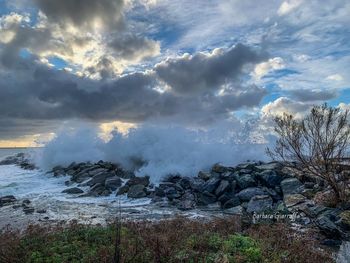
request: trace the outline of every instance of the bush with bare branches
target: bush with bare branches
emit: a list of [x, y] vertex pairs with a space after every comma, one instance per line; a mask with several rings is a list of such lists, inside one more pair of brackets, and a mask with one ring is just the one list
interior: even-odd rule
[[303, 119], [297, 119], [292, 115], [284, 113], [283, 116], [279, 116], [274, 119], [275, 125], [275, 131], [279, 138], [277, 139], [275, 148], [271, 150], [267, 147], [267, 153], [275, 160], [281, 160], [294, 169], [304, 172], [313, 177], [319, 178], [328, 184], [334, 192], [338, 201], [347, 201], [346, 188], [346, 181], [348, 178], [348, 171], [350, 166], [346, 164], [349, 160], [349, 142], [350, 138], [349, 111], [331, 107], [326, 104], [318, 106], [314, 106], [309, 113]]

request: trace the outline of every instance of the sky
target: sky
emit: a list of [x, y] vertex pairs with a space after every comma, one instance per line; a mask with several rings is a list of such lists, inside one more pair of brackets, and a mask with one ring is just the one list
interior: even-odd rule
[[180, 125], [184, 127], [209, 129], [222, 122], [235, 124], [254, 118], [260, 127], [267, 125], [273, 116], [286, 112], [301, 116], [314, 105], [326, 102], [335, 107], [349, 108], [350, 99], [350, 1], [344, 0], [321, 1], [311, 0], [264, 1], [250, 0], [205, 0], [38, 0], [0, 0], [0, 147], [36, 146], [49, 141], [63, 127], [75, 127], [90, 125], [98, 127], [101, 137], [108, 139], [111, 131], [116, 128], [123, 132], [146, 123]]

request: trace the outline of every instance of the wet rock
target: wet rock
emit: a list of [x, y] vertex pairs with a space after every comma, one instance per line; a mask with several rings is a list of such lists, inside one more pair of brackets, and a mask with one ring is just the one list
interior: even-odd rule
[[349, 231], [350, 229], [350, 210], [346, 210], [346, 211], [341, 212], [339, 215], [340, 218], [338, 222], [336, 223], [339, 225], [344, 229], [347, 231]]
[[225, 209], [223, 212], [226, 214], [232, 215], [236, 215], [240, 216], [243, 215], [243, 207], [239, 205], [228, 209]]
[[253, 197], [252, 197], [249, 202], [247, 208], [247, 212], [250, 213], [254, 213], [252, 212], [259, 213], [268, 210], [272, 209], [272, 204], [273, 202], [271, 197], [267, 195], [258, 195]]
[[263, 170], [265, 171], [261, 172], [257, 175], [262, 184], [268, 187], [273, 188], [279, 185], [280, 185], [281, 182], [283, 178], [279, 175], [273, 170]]
[[117, 189], [122, 185], [122, 181], [119, 177], [115, 176], [108, 178], [105, 180], [105, 188], [111, 190], [111, 191], [115, 191]]
[[201, 171], [199, 172], [197, 177], [205, 181], [209, 180], [211, 178], [211, 174], [206, 172]]
[[233, 192], [225, 192], [225, 193], [221, 195], [218, 199], [218, 200], [221, 204], [222, 205], [227, 202], [227, 201], [236, 197], [235, 193]]
[[81, 194], [85, 192], [81, 189], [77, 187], [72, 187], [74, 188], [69, 188], [62, 191], [62, 193], [73, 194]]
[[91, 187], [87, 195], [90, 196], [108, 196], [111, 192], [111, 191], [105, 188], [104, 184], [100, 183], [95, 184], [93, 187]]
[[239, 204], [240, 206], [240, 201], [238, 197], [232, 197], [232, 198], [225, 202], [222, 206], [223, 209], [226, 209], [238, 206]]
[[231, 186], [230, 182], [226, 180], [221, 180], [218, 186], [215, 191], [215, 195], [217, 196], [221, 196], [224, 193], [230, 190]]
[[336, 248], [341, 247], [339, 246], [343, 243], [342, 242], [341, 240], [333, 239], [325, 239], [320, 243], [323, 245], [330, 247]]
[[22, 205], [28, 205], [32, 202], [28, 199], [25, 199], [22, 201]]
[[174, 187], [169, 187], [164, 190], [165, 195], [169, 200], [173, 200], [181, 197], [181, 193]]
[[17, 199], [12, 195], [8, 195], [6, 196], [0, 197], [0, 207], [7, 205], [9, 205], [17, 201]]
[[36, 213], [43, 214], [47, 212], [45, 209], [39, 209], [35, 211], [38, 212]]
[[137, 185], [141, 185], [145, 186], [145, 187], [149, 185], [150, 181], [150, 180], [149, 176], [146, 176], [142, 177], [134, 177], [128, 180], [126, 184], [126, 185], [130, 186]]
[[313, 182], [305, 182], [304, 185], [305, 188], [308, 189], [313, 189], [315, 185], [315, 183]]
[[109, 172], [104, 170], [105, 171], [100, 172], [96, 174], [87, 182], [86, 181], [86, 185], [91, 186], [95, 185], [96, 184], [104, 184], [107, 178], [115, 177], [115, 172], [113, 171]]
[[246, 174], [242, 175], [235, 175], [235, 178], [237, 182], [237, 184], [240, 188], [241, 189], [245, 189], [247, 188], [256, 186], [256, 182], [253, 177], [253, 175], [249, 174]]
[[302, 183], [296, 178], [288, 178], [281, 181], [281, 188], [284, 195], [296, 194], [300, 194], [304, 189], [304, 187]]
[[135, 172], [130, 171], [126, 171], [122, 169], [117, 169], [116, 171], [116, 175], [121, 178], [124, 179], [130, 179], [136, 177], [134, 173]]
[[244, 201], [248, 201], [253, 197], [259, 195], [264, 195], [265, 193], [261, 188], [255, 187], [252, 187], [245, 189], [239, 192], [237, 195], [241, 201], [246, 202]]
[[199, 193], [197, 196], [197, 204], [205, 206], [216, 202], [217, 199], [215, 195], [207, 191], [202, 192], [204, 193]]
[[125, 186], [121, 186], [118, 190], [116, 195], [119, 196], [117, 195], [122, 195], [127, 193], [129, 190], [129, 186], [127, 185], [123, 185]]
[[178, 183], [182, 188], [186, 190], [191, 188], [191, 179], [187, 177], [183, 177]]
[[131, 185], [129, 189], [127, 194], [128, 198], [142, 198], [147, 196], [145, 186], [144, 184], [137, 184], [135, 185]]
[[218, 164], [216, 164], [213, 166], [211, 171], [215, 173], [222, 174], [220, 173], [225, 173], [225, 172], [233, 170], [229, 167], [226, 167], [222, 165], [217, 163]]
[[218, 187], [220, 183], [220, 179], [216, 178], [213, 178], [209, 179], [209, 180], [205, 182], [203, 189], [203, 191], [206, 191], [210, 193], [214, 193], [217, 188]]
[[23, 211], [25, 214], [30, 214], [34, 213], [35, 209], [32, 207], [25, 207], [24, 206]]
[[337, 226], [330, 218], [330, 217], [324, 215], [320, 215], [315, 221], [315, 223], [322, 232], [326, 235], [330, 237], [341, 237], [341, 232], [339, 228]]
[[160, 197], [165, 197], [165, 193], [164, 189], [160, 188], [161, 187], [157, 187], [156, 186], [154, 195]]
[[195, 208], [196, 203], [195, 201], [195, 197], [192, 193], [188, 192], [186, 192], [181, 198], [179, 201], [178, 205], [177, 203], [177, 208], [180, 210], [191, 210], [191, 209]]
[[303, 195], [299, 194], [292, 194], [284, 196], [284, 202], [287, 208], [289, 208], [296, 205], [300, 204], [306, 201], [306, 199]]
[[196, 192], [202, 192], [204, 188], [206, 181], [202, 180], [204, 179], [197, 178], [193, 178], [193, 180], [191, 180], [191, 188]]

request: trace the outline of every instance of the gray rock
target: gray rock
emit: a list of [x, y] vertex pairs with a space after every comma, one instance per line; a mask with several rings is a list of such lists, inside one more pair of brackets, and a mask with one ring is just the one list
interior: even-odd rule
[[135, 176], [134, 172], [130, 171], [126, 171], [122, 169], [117, 169], [116, 171], [116, 175], [121, 178], [126, 179], [130, 179], [135, 177]]
[[127, 194], [128, 198], [142, 198], [147, 196], [145, 189], [146, 191], [146, 189], [144, 185], [142, 184], [138, 184], [134, 185], [131, 185], [129, 189]]
[[247, 208], [247, 212], [250, 213], [254, 213], [252, 212], [259, 213], [268, 210], [272, 209], [272, 204], [273, 202], [271, 197], [267, 195], [259, 195], [251, 198], [248, 204]]
[[201, 171], [199, 172], [197, 177], [205, 181], [209, 180], [211, 178], [211, 174], [206, 172]]
[[36, 213], [43, 214], [47, 212], [45, 209], [39, 209], [35, 211], [38, 212]]
[[328, 236], [333, 237], [340, 237], [342, 234], [340, 230], [335, 223], [331, 221], [331, 220], [328, 216], [322, 215], [315, 220], [315, 223], [322, 232]]
[[223, 209], [226, 209], [238, 206], [239, 204], [240, 206], [240, 201], [238, 197], [234, 197], [225, 202], [222, 206]]
[[157, 187], [156, 186], [154, 195], [158, 197], [165, 197], [165, 193], [164, 189], [160, 188], [161, 187]]
[[222, 205], [228, 201], [229, 200], [237, 196], [233, 193], [235, 192], [225, 192], [225, 193], [221, 195], [218, 199], [218, 200], [221, 204]]
[[0, 197], [0, 207], [7, 205], [9, 205], [17, 201], [17, 199], [12, 195], [8, 195], [6, 196]]
[[270, 170], [264, 170], [257, 175], [262, 184], [268, 187], [273, 188], [279, 185], [280, 185], [281, 182], [283, 178], [282, 176], [277, 174], [276, 171]]
[[106, 179], [108, 178], [115, 177], [115, 172], [113, 171], [102, 171], [102, 172], [95, 174], [87, 183], [86, 181], [86, 185], [91, 186], [95, 185], [96, 184], [105, 184]]
[[25, 207], [24, 206], [23, 211], [25, 214], [30, 214], [34, 213], [35, 209], [32, 207]]
[[218, 164], [216, 164], [213, 166], [211, 171], [215, 173], [220, 173], [218, 174], [224, 173], [228, 171], [233, 170], [229, 167], [226, 167], [222, 165], [217, 163]]
[[191, 180], [191, 187], [194, 191], [198, 192], [202, 192], [204, 188], [205, 184], [205, 181], [203, 179], [197, 178], [193, 178], [193, 180]]
[[217, 199], [215, 195], [207, 191], [202, 192], [204, 193], [199, 193], [197, 196], [197, 204], [199, 205], [203, 205], [205, 206], [216, 202]]
[[73, 194], [80, 194], [85, 192], [81, 189], [77, 187], [72, 187], [74, 188], [69, 188], [62, 191], [62, 193]]
[[253, 197], [259, 195], [264, 195], [265, 193], [261, 188], [255, 187], [252, 187], [245, 189], [239, 192], [237, 195], [241, 201], [246, 202], [244, 201], [248, 201]]
[[256, 186], [256, 182], [251, 174], [247, 174], [243, 175], [235, 175], [235, 178], [239, 187], [242, 189], [246, 189], [247, 188]]
[[195, 197], [192, 193], [188, 192], [186, 192], [181, 198], [179, 201], [178, 205], [177, 203], [177, 208], [180, 210], [190, 210], [194, 208], [195, 208], [196, 203], [195, 202]]
[[119, 177], [115, 176], [108, 178], [105, 180], [105, 188], [111, 190], [111, 191], [115, 191], [117, 189], [122, 185], [122, 181]]
[[272, 162], [268, 163], [255, 166], [256, 169], [260, 171], [269, 170], [278, 171], [282, 169], [283, 167], [284, 166], [280, 163], [278, 162]]
[[191, 188], [191, 179], [187, 177], [183, 177], [178, 183], [182, 188], [186, 190]]
[[170, 200], [176, 199], [181, 197], [181, 193], [174, 187], [169, 187], [164, 190], [165, 196]]
[[296, 178], [288, 178], [281, 181], [281, 188], [284, 195], [295, 194], [300, 194], [304, 189], [303, 184]]
[[129, 186], [127, 185], [123, 185], [125, 186], [121, 186], [118, 190], [116, 195], [119, 196], [117, 195], [122, 195], [127, 193], [129, 190]]
[[300, 204], [306, 201], [306, 197], [300, 194], [288, 194], [290, 195], [285, 195], [283, 199], [285, 204], [287, 208], [289, 208], [296, 205]]
[[239, 216], [243, 215], [243, 207], [239, 205], [228, 209], [226, 209], [223, 211], [225, 214], [234, 215], [239, 215]]
[[221, 196], [224, 193], [230, 190], [232, 189], [230, 189], [231, 187], [231, 183], [229, 181], [225, 180], [221, 180], [218, 186], [215, 191], [215, 195], [217, 196]]
[[141, 185], [145, 186], [145, 187], [149, 185], [150, 182], [149, 177], [150, 176], [146, 176], [142, 177], [134, 177], [130, 179], [128, 180], [130, 181], [127, 181], [126, 185], [130, 186], [135, 185]]
[[213, 178], [209, 179], [209, 180], [205, 182], [203, 189], [203, 191], [206, 191], [210, 193], [214, 193], [217, 188], [218, 187], [220, 183], [220, 179], [218, 178]]

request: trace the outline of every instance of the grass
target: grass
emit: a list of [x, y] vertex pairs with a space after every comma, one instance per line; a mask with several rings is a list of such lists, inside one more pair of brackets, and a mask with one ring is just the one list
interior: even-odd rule
[[[193, 221], [181, 218], [154, 223], [145, 221], [139, 222], [126, 222], [122, 224], [120, 231], [120, 251], [119, 262], [129, 262], [146, 263], [151, 262], [164, 263], [173, 262], [210, 263], [233, 262], [237, 263], [244, 262], [256, 263], [261, 262], [308, 262], [312, 263], [325, 262], [333, 262], [330, 253], [324, 250], [316, 249], [318, 245], [302, 235], [297, 235], [285, 225], [281, 224], [265, 225], [257, 225], [242, 230], [239, 219], [233, 217], [229, 219], [218, 219], [208, 222]], [[0, 234], [0, 263], [43, 263], [114, 262], [116, 231], [116, 225], [112, 224], [108, 226], [91, 226], [75, 224], [67, 226], [58, 225], [50, 227], [45, 227], [36, 225], [30, 226], [22, 233], [9, 229], [3, 229]]]

